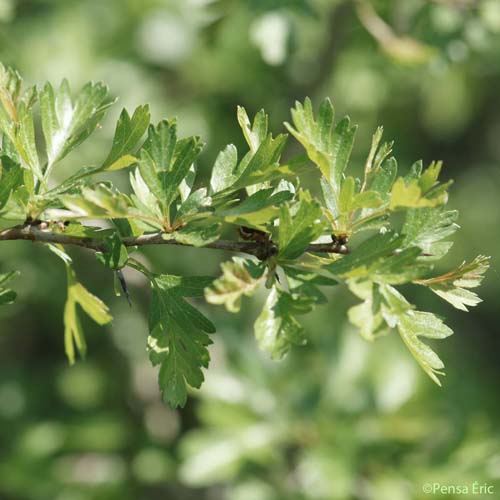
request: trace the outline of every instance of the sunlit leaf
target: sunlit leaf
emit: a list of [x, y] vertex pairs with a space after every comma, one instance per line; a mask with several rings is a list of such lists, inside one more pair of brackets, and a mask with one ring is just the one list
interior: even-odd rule
[[82, 284], [78, 282], [75, 274], [70, 264], [66, 263], [68, 286], [67, 299], [64, 311], [64, 320], [65, 332], [64, 334], [66, 354], [71, 365], [75, 362], [75, 345], [81, 357], [86, 355], [86, 345], [84, 336], [77, 310], [77, 305], [79, 305], [87, 315], [100, 325], [108, 323], [112, 318], [109, 313], [109, 309], [100, 299], [89, 292]]
[[310, 299], [299, 296], [295, 296], [280, 290], [275, 286], [273, 286], [260, 315], [257, 319], [254, 325], [255, 335], [260, 346], [263, 350], [268, 351], [273, 359], [280, 359], [288, 352], [293, 345], [304, 345], [306, 341], [303, 328], [294, 316], [311, 312], [312, 306]]
[[146, 105], [137, 107], [132, 116], [129, 115], [126, 109], [123, 109], [118, 120], [111, 150], [108, 156], [101, 166], [102, 169], [111, 170], [117, 170], [135, 163], [136, 159], [132, 153], [148, 127], [150, 119], [149, 107]]
[[208, 302], [214, 304], [224, 305], [229, 312], [239, 312], [241, 304], [241, 298], [244, 296], [251, 296], [262, 282], [263, 276], [263, 267], [255, 264], [255, 262], [235, 257], [232, 261], [225, 262], [221, 266], [223, 272], [222, 276], [214, 281], [211, 286], [205, 290], [205, 297]]
[[88, 137], [95, 130], [111, 103], [107, 101], [108, 93], [108, 88], [102, 84], [89, 82], [83, 87], [74, 100], [71, 96], [71, 91], [67, 80], [63, 80], [59, 88], [55, 90], [48, 82], [40, 93], [40, 104], [43, 133], [45, 138], [48, 161], [46, 176], [54, 163], [61, 159]]
[[323, 229], [323, 223], [321, 220], [322, 212], [321, 208], [317, 202], [311, 200], [307, 194], [304, 194], [301, 200], [295, 205], [284, 204], [280, 207], [279, 218], [278, 240], [279, 252], [278, 257], [282, 259], [294, 259], [300, 256], [306, 250], [307, 246], [319, 236]]
[[469, 290], [480, 286], [485, 274], [489, 267], [489, 258], [484, 256], [479, 256], [469, 263], [464, 263], [457, 268], [442, 275], [426, 279], [417, 280], [416, 283], [429, 287], [435, 293], [458, 309], [468, 311], [467, 306], [476, 306], [481, 300], [476, 293]]

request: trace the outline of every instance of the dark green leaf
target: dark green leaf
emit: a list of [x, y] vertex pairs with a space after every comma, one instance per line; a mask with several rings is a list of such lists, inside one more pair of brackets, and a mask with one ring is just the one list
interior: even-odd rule
[[365, 276], [369, 274], [372, 268], [377, 266], [401, 245], [403, 238], [391, 232], [386, 232], [385, 234], [379, 233], [371, 237], [363, 242], [355, 249], [351, 253], [324, 267], [334, 275], [345, 277], [356, 277]]
[[114, 233], [112, 236], [105, 238], [104, 243], [109, 251], [105, 252], [96, 252], [96, 258], [105, 266], [115, 270], [123, 268], [126, 264], [128, 259], [128, 253], [127, 249], [123, 244], [118, 234]]
[[148, 342], [151, 361], [155, 364], [161, 364], [159, 376], [159, 382], [164, 398], [172, 407], [182, 406], [186, 403], [188, 385], [196, 388], [200, 387], [204, 377], [201, 369], [208, 366], [209, 358], [207, 347], [211, 342], [207, 334], [215, 332], [215, 326], [196, 309], [185, 301], [183, 297], [199, 297], [203, 295], [203, 289], [211, 284], [213, 278], [199, 277], [185, 277], [166, 275], [162, 275], [154, 278], [149, 322], [150, 330], [150, 338]]
[[23, 180], [23, 172], [20, 166], [7, 157], [3, 155], [0, 159], [1, 176], [0, 179], [0, 210], [6, 205], [13, 190], [20, 186]]

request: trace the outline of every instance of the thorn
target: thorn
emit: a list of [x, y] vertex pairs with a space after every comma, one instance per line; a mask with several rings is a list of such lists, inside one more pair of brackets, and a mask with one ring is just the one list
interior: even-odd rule
[[118, 270], [115, 271], [120, 283], [121, 288], [125, 296], [130, 307], [132, 307], [132, 303], [130, 297], [127, 286], [126, 281], [122, 272], [119, 268]]

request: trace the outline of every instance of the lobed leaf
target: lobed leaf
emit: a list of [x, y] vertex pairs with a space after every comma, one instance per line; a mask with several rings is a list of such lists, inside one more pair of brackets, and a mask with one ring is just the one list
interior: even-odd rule
[[234, 313], [240, 310], [242, 296], [252, 296], [262, 282], [264, 269], [262, 266], [257, 265], [254, 261], [233, 257], [233, 260], [221, 264], [223, 275], [214, 281], [211, 286], [205, 289], [205, 299], [210, 303], [220, 305], [224, 305], [228, 311]]
[[307, 97], [303, 104], [297, 101], [292, 113], [292, 118], [295, 128], [285, 122], [286, 128], [304, 147], [311, 161], [317, 165], [323, 176], [332, 186], [335, 191], [339, 191], [343, 173], [347, 165], [353, 145], [356, 127], [350, 127], [349, 117], [345, 117], [334, 128], [334, 110], [330, 100], [325, 98], [319, 109], [317, 121], [314, 116], [311, 100]]
[[442, 207], [431, 208], [407, 209], [405, 217], [405, 222], [402, 229], [404, 237], [403, 246], [416, 246], [421, 247], [422, 251], [435, 259], [440, 258], [446, 254], [451, 247], [452, 243], [444, 241], [447, 237], [454, 233], [459, 227], [456, 222], [458, 215], [457, 211], [446, 210]]
[[470, 288], [474, 288], [479, 287], [489, 266], [489, 257], [479, 256], [469, 263], [464, 263], [457, 268], [442, 275], [431, 278], [417, 280], [416, 283], [429, 287], [435, 293], [458, 309], [468, 311], [467, 306], [476, 306], [481, 300], [476, 293], [470, 291]]
[[150, 122], [150, 116], [148, 104], [139, 107], [138, 105], [131, 118], [126, 109], [123, 109], [118, 120], [116, 127], [111, 150], [100, 168], [104, 170], [116, 170], [127, 167], [136, 162], [136, 157], [132, 154], [138, 143], [144, 134]]
[[434, 351], [427, 345], [420, 340], [421, 337], [432, 339], [443, 339], [451, 335], [454, 332], [448, 327], [441, 320], [431, 313], [416, 311], [411, 311], [400, 316], [397, 326], [400, 334], [403, 340], [413, 356], [422, 368], [427, 374], [437, 385], [442, 386], [437, 375], [445, 375], [442, 371], [444, 364]]
[[278, 240], [278, 245], [279, 249], [278, 258], [284, 260], [292, 260], [297, 258], [304, 253], [309, 244], [320, 236], [323, 230], [324, 225], [322, 221], [322, 210], [319, 204], [311, 199], [310, 195], [304, 192], [298, 202], [293, 205], [286, 203], [281, 205], [279, 215]]
[[255, 117], [252, 124], [251, 124], [245, 108], [238, 106], [237, 109], [237, 116], [239, 124], [252, 153], [255, 153], [258, 149], [261, 143], [266, 139], [268, 131], [268, 117], [264, 110], [260, 110]]
[[81, 357], [86, 355], [86, 345], [84, 335], [78, 315], [76, 306], [78, 305], [84, 310], [87, 315], [100, 325], [108, 323], [112, 318], [109, 313], [108, 307], [97, 297], [92, 294], [78, 282], [70, 263], [65, 262], [66, 266], [68, 286], [67, 299], [64, 310], [64, 319], [65, 331], [64, 335], [65, 343], [65, 351], [71, 365], [75, 362], [75, 345]]
[[43, 133], [45, 138], [48, 161], [45, 177], [49, 174], [53, 165], [64, 157], [73, 149], [86, 139], [95, 129], [112, 102], [106, 101], [108, 94], [108, 88], [101, 83], [88, 82], [73, 100], [71, 96], [71, 91], [67, 80], [63, 80], [59, 88], [55, 90], [50, 83], [46, 84], [40, 94], [40, 107]]
[[255, 335], [260, 347], [264, 350], [270, 353], [273, 359], [279, 359], [285, 356], [293, 345], [303, 345], [307, 342], [304, 333], [304, 329], [294, 316], [312, 311], [312, 303], [309, 298], [298, 295], [293, 295], [283, 291], [273, 286], [262, 311], [254, 325]]
[[160, 364], [159, 383], [165, 401], [172, 407], [182, 406], [186, 403], [188, 386], [199, 388], [204, 379], [201, 367], [208, 367], [209, 357], [207, 346], [212, 342], [206, 333], [215, 333], [215, 326], [196, 309], [184, 300], [184, 297], [202, 297], [204, 288], [211, 284], [213, 278], [201, 277], [184, 277], [168, 275], [153, 276], [152, 289], [152, 297], [149, 320], [150, 336], [148, 343], [151, 361], [155, 364]]

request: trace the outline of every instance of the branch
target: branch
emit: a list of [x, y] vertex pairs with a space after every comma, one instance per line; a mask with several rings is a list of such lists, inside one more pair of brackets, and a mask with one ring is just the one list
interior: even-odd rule
[[[51, 243], [56, 244], [77, 246], [96, 251], [106, 252], [107, 248], [103, 240], [98, 238], [82, 237], [73, 236], [62, 233], [54, 233], [28, 224], [8, 228], [0, 232], [0, 241], [25, 240], [47, 244]], [[207, 248], [226, 251], [246, 253], [258, 257], [265, 254], [265, 248], [268, 243], [231, 241], [227, 240], [219, 240], [197, 248]], [[193, 247], [193, 245], [182, 243], [173, 239], [163, 239], [164, 232], [146, 234], [136, 237], [126, 237], [121, 240], [126, 247], [156, 245], [173, 245], [189, 247]], [[333, 242], [312, 244], [307, 247], [306, 252], [331, 253], [344, 254], [348, 252], [346, 247]]]
[[360, 21], [368, 32], [382, 45], [389, 43], [395, 39], [396, 37], [392, 29], [377, 13], [373, 7], [369, 2], [362, 0], [357, 0], [355, 4], [358, 17]]

